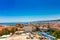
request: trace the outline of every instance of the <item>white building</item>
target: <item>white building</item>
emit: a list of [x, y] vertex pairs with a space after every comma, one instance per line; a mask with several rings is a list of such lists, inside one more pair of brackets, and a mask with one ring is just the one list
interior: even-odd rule
[[39, 27], [40, 31], [47, 31], [49, 28], [46, 26], [41, 26]]
[[37, 28], [30, 26], [24, 26], [25, 33], [26, 32], [31, 32]]
[[27, 32], [31, 32], [33, 30], [32, 27], [28, 26], [24, 26], [24, 31]]

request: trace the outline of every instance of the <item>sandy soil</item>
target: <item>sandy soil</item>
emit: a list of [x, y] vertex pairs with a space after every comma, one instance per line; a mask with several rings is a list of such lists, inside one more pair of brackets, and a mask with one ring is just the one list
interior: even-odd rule
[[28, 35], [14, 35], [12, 36], [7, 38], [6, 40], [40, 40], [35, 37], [34, 39], [29, 39], [25, 38], [29, 36]]

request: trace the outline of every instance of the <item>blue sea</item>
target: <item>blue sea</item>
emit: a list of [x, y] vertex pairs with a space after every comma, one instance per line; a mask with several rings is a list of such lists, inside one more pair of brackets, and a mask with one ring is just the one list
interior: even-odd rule
[[0, 24], [7, 25], [11, 25], [22, 24], [28, 24], [28, 22], [12, 22], [8, 23], [0, 23]]

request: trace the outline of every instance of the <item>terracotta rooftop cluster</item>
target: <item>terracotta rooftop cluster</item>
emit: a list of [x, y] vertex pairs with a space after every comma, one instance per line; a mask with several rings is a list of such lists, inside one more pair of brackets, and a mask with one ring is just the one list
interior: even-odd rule
[[[11, 29], [15, 27], [16, 26], [12, 26], [0, 25], [0, 35], [2, 33], [3, 35], [4, 30], [7, 29], [10, 31], [13, 30]], [[6, 26], [6, 27], [5, 28], [5, 26]]]
[[60, 23], [48, 23], [50, 24], [46, 23], [41, 23], [43, 24], [26, 24], [28, 25], [21, 24], [17, 24], [14, 26], [6, 26], [5, 28], [5, 25], [0, 25], [0, 31], [5, 29], [6, 28], [9, 30], [13, 29], [11, 28], [20, 27], [26, 26], [35, 27], [40, 27], [44, 26], [48, 27], [49, 25], [50, 28], [59, 29], [60, 31]]
[[60, 30], [60, 23], [51, 23], [50, 26], [52, 28]]

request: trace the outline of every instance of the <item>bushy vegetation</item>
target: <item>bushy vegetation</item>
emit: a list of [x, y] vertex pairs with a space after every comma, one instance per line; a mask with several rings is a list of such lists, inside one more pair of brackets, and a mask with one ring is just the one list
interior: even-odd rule
[[10, 32], [14, 34], [16, 30], [16, 28], [12, 28]]
[[11, 30], [5, 29], [1, 31], [0, 32], [0, 36], [5, 35], [9, 35], [7, 34], [13, 33], [14, 34], [16, 30], [16, 28], [12, 28]]
[[50, 28], [48, 28], [50, 29], [46, 31], [51, 33], [50, 34], [54, 33], [56, 31], [54, 30]]
[[11, 32], [7, 29], [6, 29], [3, 31], [3, 35], [6, 35], [10, 33]]
[[55, 30], [50, 28], [48, 31], [49, 33], [50, 31], [50, 34], [57, 38], [60, 38], [60, 30]]
[[3, 30], [0, 31], [0, 36], [4, 35], [3, 34]]
[[59, 38], [60, 38], [60, 30], [55, 30], [52, 34], [54, 37]]

